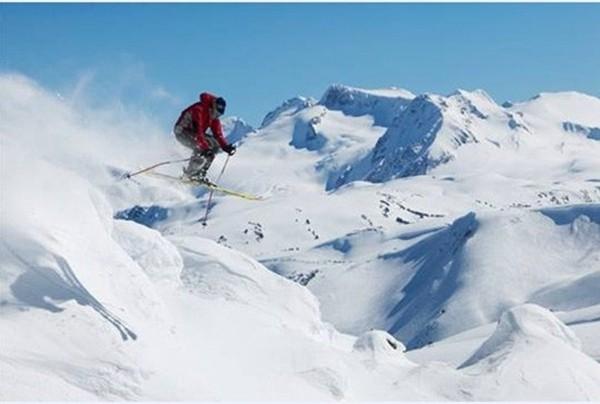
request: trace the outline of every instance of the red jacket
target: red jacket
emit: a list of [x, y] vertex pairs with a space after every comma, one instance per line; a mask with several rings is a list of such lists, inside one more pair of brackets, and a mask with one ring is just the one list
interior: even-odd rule
[[205, 137], [205, 133], [209, 127], [221, 148], [224, 148], [227, 144], [223, 134], [222, 128], [219, 118], [211, 119], [210, 114], [210, 109], [217, 97], [209, 93], [202, 93], [200, 96], [200, 102], [194, 104], [186, 108], [181, 114], [175, 125], [182, 126], [185, 130], [196, 133], [196, 140], [198, 145], [201, 149], [206, 150], [210, 147]]

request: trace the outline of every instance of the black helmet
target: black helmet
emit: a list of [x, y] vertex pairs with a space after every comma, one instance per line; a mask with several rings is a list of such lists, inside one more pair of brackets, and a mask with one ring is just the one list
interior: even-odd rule
[[226, 102], [224, 98], [220, 97], [218, 97], [215, 101], [216, 109], [219, 113], [220, 114], [224, 114], [226, 106]]

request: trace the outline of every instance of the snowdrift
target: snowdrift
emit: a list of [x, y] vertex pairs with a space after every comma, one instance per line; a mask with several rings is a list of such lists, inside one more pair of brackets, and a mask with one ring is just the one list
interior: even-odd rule
[[597, 400], [600, 396], [600, 365], [587, 356], [581, 353], [581, 343], [574, 333], [549, 311], [533, 304], [527, 304], [510, 309], [503, 313], [493, 335], [461, 366], [472, 379], [473, 389], [487, 399], [500, 400], [512, 399], [527, 400]]

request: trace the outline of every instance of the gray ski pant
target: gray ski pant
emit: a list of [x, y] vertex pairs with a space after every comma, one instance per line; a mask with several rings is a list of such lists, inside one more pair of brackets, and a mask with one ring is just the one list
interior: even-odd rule
[[198, 147], [196, 140], [196, 133], [193, 132], [179, 126], [175, 126], [174, 131], [177, 140], [183, 145], [188, 148], [193, 152], [187, 167], [184, 171], [189, 175], [193, 176], [198, 175], [204, 178], [214, 159], [216, 154], [221, 150], [217, 140], [210, 134], [205, 134], [205, 137], [209, 146], [208, 150], [204, 151]]

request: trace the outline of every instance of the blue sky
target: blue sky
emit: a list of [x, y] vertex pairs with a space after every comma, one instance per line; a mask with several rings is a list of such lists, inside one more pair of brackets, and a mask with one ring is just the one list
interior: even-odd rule
[[200, 91], [209, 90], [224, 96], [229, 102], [228, 115], [239, 116], [257, 126], [265, 114], [290, 97], [297, 95], [320, 97], [330, 83], [338, 83], [370, 88], [398, 86], [416, 93], [429, 92], [447, 94], [458, 88], [483, 88], [499, 102], [526, 99], [542, 91], [577, 90], [600, 97], [600, 4], [195, 4], [0, 4], [0, 71], [21, 72], [50, 89], [68, 94], [84, 92], [99, 102], [117, 99], [153, 113], [167, 129], [181, 108], [196, 100]]

